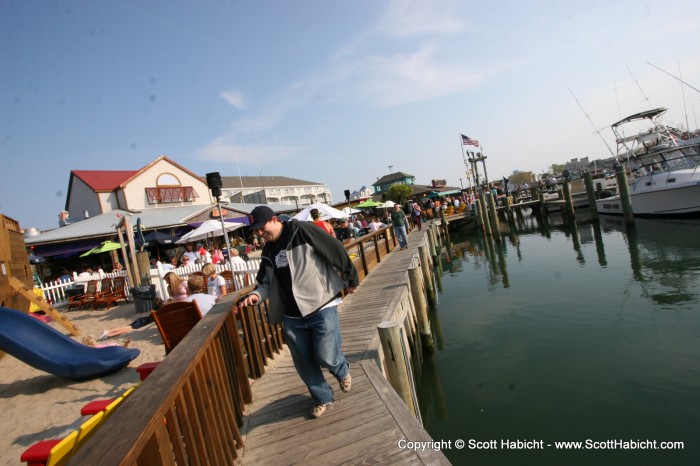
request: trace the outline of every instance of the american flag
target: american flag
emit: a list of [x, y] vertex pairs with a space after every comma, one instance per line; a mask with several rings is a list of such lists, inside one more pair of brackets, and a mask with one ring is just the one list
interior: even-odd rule
[[463, 145], [472, 145], [478, 147], [479, 147], [479, 141], [474, 139], [469, 138], [469, 137], [462, 134], [461, 136]]

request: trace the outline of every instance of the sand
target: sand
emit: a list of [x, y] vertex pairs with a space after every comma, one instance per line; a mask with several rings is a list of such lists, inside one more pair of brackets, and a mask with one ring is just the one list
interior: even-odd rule
[[[135, 368], [145, 362], [161, 361], [165, 356], [164, 346], [154, 323], [127, 334], [107, 341], [120, 341], [126, 338], [132, 339], [128, 347], [137, 348], [142, 352], [127, 367], [113, 374], [92, 380], [77, 382], [66, 380], [34, 368], [7, 354], [0, 361], [0, 412], [2, 416], [0, 427], [0, 464], [15, 465], [20, 464], [20, 456], [25, 449], [37, 441], [52, 438], [61, 438], [89, 418], [80, 416], [80, 408], [91, 400], [115, 397], [140, 380]], [[80, 341], [86, 335], [99, 336], [103, 330], [129, 325], [134, 319], [147, 314], [136, 314], [134, 303], [118, 305], [107, 310], [102, 307], [97, 310], [73, 310], [69, 312], [59, 309], [80, 331], [80, 337], [72, 337]], [[55, 322], [50, 322], [52, 326], [68, 336], [68, 331]]]

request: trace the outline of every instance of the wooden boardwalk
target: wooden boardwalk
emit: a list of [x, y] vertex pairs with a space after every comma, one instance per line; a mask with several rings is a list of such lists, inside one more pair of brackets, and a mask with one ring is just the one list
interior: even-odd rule
[[407, 271], [426, 233], [424, 229], [409, 233], [409, 249], [401, 251], [397, 248], [382, 261], [362, 283], [355, 293], [346, 297], [339, 309], [344, 351], [349, 362], [353, 382], [351, 391], [346, 394], [341, 391], [336, 380], [326, 371], [328, 380], [335, 392], [335, 402], [320, 419], [312, 419], [309, 413], [313, 403], [305, 386], [296, 373], [288, 350], [277, 356], [263, 377], [253, 383], [254, 401], [249, 407], [244, 428], [245, 444], [239, 464], [246, 465], [272, 464], [276, 465], [297, 464], [450, 464], [441, 452], [428, 449], [422, 452], [398, 448], [398, 442], [402, 439], [409, 441], [431, 441], [430, 437], [386, 380], [377, 365], [376, 358], [380, 344], [376, 327], [383, 319], [392, 304], [395, 288], [405, 285]]

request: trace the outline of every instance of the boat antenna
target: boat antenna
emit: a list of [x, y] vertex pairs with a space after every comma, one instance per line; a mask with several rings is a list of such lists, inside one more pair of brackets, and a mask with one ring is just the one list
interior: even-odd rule
[[[616, 81], [617, 80], [613, 79], [614, 90], [615, 92], [617, 105], [618, 107], [618, 111], [619, 119], [622, 120], [622, 116], [619, 98], [618, 91], [617, 93]], [[623, 139], [626, 135], [625, 134], [624, 127], [622, 129], [621, 127]]]
[[647, 61], [645, 62], [650, 65], [672, 77], [680, 82], [686, 86], [694, 90], [695, 91], [700, 93], [700, 90], [684, 81], [680, 78], [657, 66]]
[[[687, 107], [686, 102], [684, 90], [684, 85], [682, 79], [681, 80], [681, 87], [682, 95], [684, 106], [684, 111], [686, 123], [686, 129], [688, 135], [690, 131], [690, 129], [688, 119]], [[680, 61], [678, 61], [679, 74], [679, 78], [681, 76], [681, 72]]]
[[681, 73], [680, 62], [678, 62], [679, 72], [679, 76], [676, 76], [665, 70], [647, 61], [646, 63], [661, 71], [677, 80], [681, 83], [681, 88], [684, 106], [685, 115], [686, 119], [686, 130], [690, 131], [688, 119], [687, 109], [684, 88], [686, 86], [696, 91], [696, 92], [700, 92], [698, 89], [692, 86], [686, 82], [681, 79]]
[[584, 114], [585, 116], [593, 127], [595, 132], [601, 139], [605, 145], [612, 156], [616, 158], [616, 154], [614, 153], [605, 139], [602, 135], [600, 130], [595, 125], [590, 117], [590, 115], [582, 106], [570, 88], [567, 88], [576, 102], [578, 106]]
[[643, 96], [645, 101], [649, 104], [651, 110], [655, 109], [654, 108], [650, 101], [650, 99], [644, 92], [641, 86], [635, 77], [632, 73], [629, 67], [626, 67], [628, 71], [635, 83], [638, 87]]

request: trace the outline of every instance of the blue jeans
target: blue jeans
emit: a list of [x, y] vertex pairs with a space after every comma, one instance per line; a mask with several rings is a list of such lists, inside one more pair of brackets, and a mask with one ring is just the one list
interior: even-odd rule
[[283, 317], [284, 333], [298, 374], [306, 385], [313, 399], [316, 404], [327, 404], [334, 400], [332, 389], [326, 381], [321, 368], [326, 368], [336, 379], [341, 380], [345, 378], [349, 372], [349, 364], [340, 348], [342, 340], [336, 305], [316, 312], [307, 318], [301, 318]]
[[406, 228], [405, 226], [394, 226], [394, 231], [401, 247], [407, 247], [408, 241], [407, 237]]

